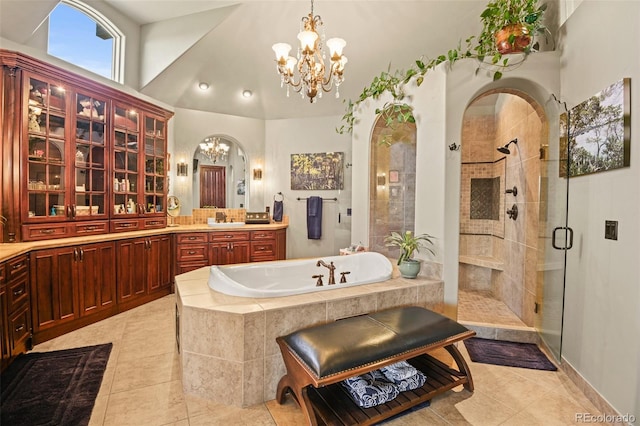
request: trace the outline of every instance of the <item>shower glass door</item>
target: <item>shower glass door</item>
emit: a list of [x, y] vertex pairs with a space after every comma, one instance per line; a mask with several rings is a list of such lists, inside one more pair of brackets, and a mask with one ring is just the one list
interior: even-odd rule
[[[540, 200], [539, 215], [537, 292], [535, 326], [541, 338], [556, 359], [560, 360], [562, 345], [562, 333], [565, 279], [566, 253], [572, 244], [572, 232], [567, 224], [569, 181], [567, 176], [568, 160], [567, 113], [559, 115], [548, 115], [550, 135], [547, 146], [542, 145], [540, 155]], [[547, 111], [558, 110], [558, 103], [548, 106]]]

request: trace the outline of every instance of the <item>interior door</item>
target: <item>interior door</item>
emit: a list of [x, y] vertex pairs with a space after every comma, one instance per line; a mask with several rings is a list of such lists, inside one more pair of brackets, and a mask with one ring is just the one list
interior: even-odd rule
[[538, 247], [539, 247], [536, 309], [539, 313], [535, 317], [535, 326], [541, 338], [556, 359], [560, 360], [562, 345], [562, 324], [563, 320], [566, 258], [566, 252], [572, 247], [573, 233], [567, 224], [569, 185], [568, 171], [569, 159], [568, 126], [568, 114], [564, 113], [559, 116], [549, 116], [549, 129], [559, 129], [556, 138], [551, 131], [548, 148], [542, 147], [540, 157], [540, 214]]
[[226, 208], [226, 166], [202, 166], [200, 170], [200, 208], [214, 206], [218, 208]]

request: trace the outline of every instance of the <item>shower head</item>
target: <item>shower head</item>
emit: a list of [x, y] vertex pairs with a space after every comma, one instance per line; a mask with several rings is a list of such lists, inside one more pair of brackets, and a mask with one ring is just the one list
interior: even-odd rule
[[509, 150], [508, 146], [513, 143], [517, 144], [518, 142], [517, 138], [514, 138], [505, 145], [497, 148], [497, 152], [498, 151], [505, 154], [510, 154], [510, 150]]

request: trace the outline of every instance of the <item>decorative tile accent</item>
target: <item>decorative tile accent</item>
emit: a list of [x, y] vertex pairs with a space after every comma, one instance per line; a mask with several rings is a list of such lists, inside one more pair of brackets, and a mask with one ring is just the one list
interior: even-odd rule
[[499, 200], [500, 177], [493, 178], [471, 178], [470, 208], [470, 215], [471, 219], [482, 219], [499, 220]]

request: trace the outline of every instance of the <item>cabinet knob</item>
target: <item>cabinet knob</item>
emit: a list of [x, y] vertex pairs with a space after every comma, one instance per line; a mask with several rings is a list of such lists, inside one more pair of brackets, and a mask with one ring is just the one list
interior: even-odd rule
[[13, 291], [13, 295], [17, 297], [25, 293], [25, 288], [23, 287], [20, 288]]
[[15, 332], [17, 332], [22, 331], [25, 327], [25, 325], [23, 324], [20, 325], [15, 327]]
[[43, 229], [38, 232], [41, 234], [52, 234], [56, 231], [53, 229]]
[[22, 267], [23, 265], [23, 263], [21, 262], [19, 263], [18, 263], [12, 266], [12, 269], [15, 270]]
[[189, 251], [188, 253], [189, 255], [193, 255], [197, 253], [194, 251]]

